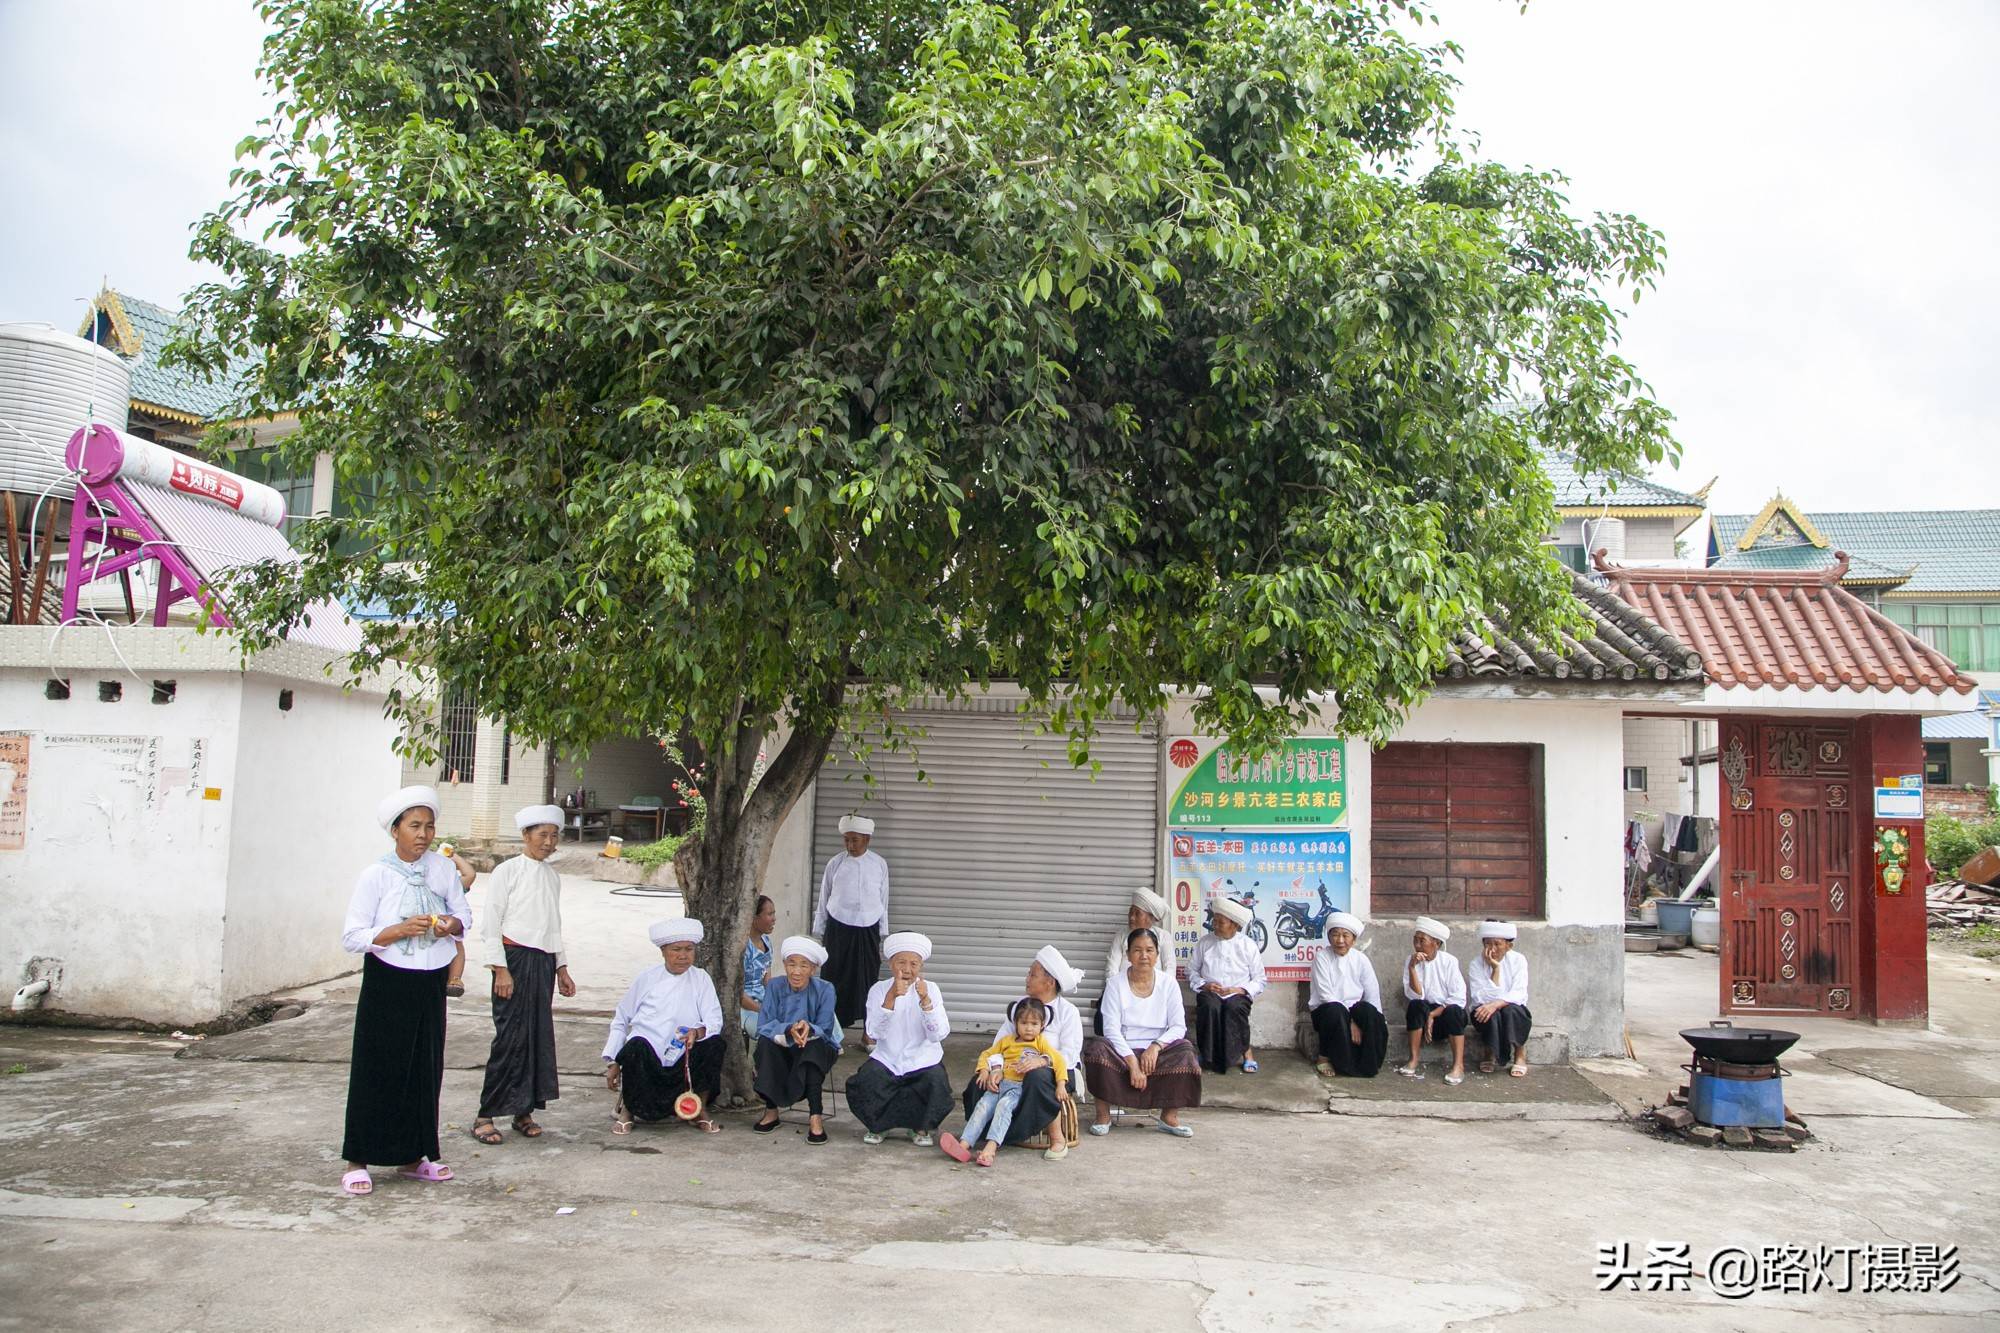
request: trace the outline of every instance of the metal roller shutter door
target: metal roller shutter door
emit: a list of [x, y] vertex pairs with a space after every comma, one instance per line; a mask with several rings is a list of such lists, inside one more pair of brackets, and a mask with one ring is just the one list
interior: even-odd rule
[[866, 762], [875, 786], [866, 786], [863, 766], [844, 754], [829, 759], [819, 778], [814, 825], [814, 897], [827, 860], [841, 849], [837, 820], [848, 811], [863, 811], [879, 821], [873, 846], [891, 866], [890, 929], [918, 930], [932, 939], [935, 952], [925, 971], [944, 992], [955, 1028], [986, 1031], [997, 1026], [1036, 950], [1051, 942], [1088, 975], [1075, 1000], [1082, 1005], [1101, 991], [1103, 956], [1113, 932], [1122, 926], [1133, 885], [1157, 883], [1158, 732], [1154, 724], [1135, 734], [1130, 717], [1107, 721], [1091, 747], [1100, 772], [1072, 768], [1061, 736], [1038, 736], [1013, 713], [966, 709], [901, 712], [898, 721], [923, 730], [915, 754], [875, 752]]

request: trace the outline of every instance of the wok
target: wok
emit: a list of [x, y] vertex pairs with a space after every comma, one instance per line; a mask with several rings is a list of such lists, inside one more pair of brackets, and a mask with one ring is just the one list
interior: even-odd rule
[[1698, 1055], [1736, 1064], [1771, 1064], [1801, 1038], [1800, 1034], [1784, 1030], [1736, 1027], [1730, 1020], [1713, 1020], [1707, 1027], [1684, 1029], [1679, 1034]]

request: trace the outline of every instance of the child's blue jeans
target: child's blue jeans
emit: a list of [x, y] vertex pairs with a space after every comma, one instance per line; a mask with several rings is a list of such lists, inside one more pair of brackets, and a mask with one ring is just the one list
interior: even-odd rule
[[977, 1147], [986, 1137], [1003, 1144], [1022, 1095], [1022, 1082], [1003, 1080], [998, 1090], [985, 1092], [966, 1123], [962, 1139], [969, 1146]]

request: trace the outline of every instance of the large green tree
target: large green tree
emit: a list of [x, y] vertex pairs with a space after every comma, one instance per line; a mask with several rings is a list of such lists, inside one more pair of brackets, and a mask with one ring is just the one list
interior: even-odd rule
[[264, 633], [330, 592], [389, 608], [355, 665], [410, 661], [475, 692], [521, 736], [579, 747], [623, 730], [693, 735], [707, 755], [708, 824], [683, 867], [689, 909], [713, 928], [706, 961], [730, 994], [751, 902], [777, 829], [854, 713], [1002, 677], [1020, 682], [1085, 763], [1092, 725], [1111, 701], [1199, 686], [1201, 723], [1254, 744], [1295, 729], [1309, 699], [1330, 695], [1346, 731], [1381, 735], [1427, 690], [1451, 637], [1482, 609], [1546, 631], [1567, 614], [1567, 577], [1540, 547], [1553, 515], [1537, 444], [1557, 440], [1587, 468], [1628, 469], [1667, 450], [1666, 417], [1616, 350], [1619, 302], [1653, 280], [1659, 239], [1632, 217], [1573, 218], [1555, 178], [1480, 161], [1452, 120], [1451, 49], [1420, 6], [1293, 0], [1069, 0], [1010, 5], [961, 0], [273, 0], [264, 69], [278, 96], [274, 118], [245, 143], [238, 193], [200, 227], [195, 250], [227, 275], [196, 293], [196, 359], [262, 354], [245, 408], [299, 410], [298, 451], [332, 450], [342, 476], [381, 479], [372, 513], [315, 525], [297, 577], [265, 573], [237, 597]]

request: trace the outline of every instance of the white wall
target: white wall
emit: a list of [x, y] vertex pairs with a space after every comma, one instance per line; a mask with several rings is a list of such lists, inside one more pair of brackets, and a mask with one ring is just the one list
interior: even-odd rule
[[[1625, 551], [1622, 563], [1674, 563], [1678, 560], [1676, 527], [1683, 520], [1671, 518], [1648, 519], [1627, 518], [1622, 520], [1625, 528]], [[1584, 542], [1583, 527], [1587, 520], [1579, 517], [1562, 518], [1556, 539], [1560, 544], [1574, 545]], [[1595, 548], [1604, 544], [1601, 539], [1592, 543], [1592, 554]]]
[[1623, 722], [1623, 757], [1618, 782], [1623, 788], [1623, 767], [1640, 767], [1646, 771], [1646, 790], [1622, 792], [1625, 819], [1642, 818], [1647, 844], [1656, 851], [1660, 848], [1664, 826], [1663, 813], [1690, 814], [1692, 810], [1692, 769], [1680, 762], [1689, 744], [1690, 722], [1672, 718], [1629, 717]]
[[[151, 704], [150, 676], [137, 681], [120, 669], [69, 670], [72, 698], [53, 702], [44, 696], [47, 669], [11, 668], [0, 674], [0, 711], [10, 729], [30, 732], [25, 848], [0, 851], [0, 976], [17, 985], [32, 957], [60, 959], [62, 978], [47, 1007], [82, 1013], [176, 1023], [211, 1019], [221, 1010], [224, 907], [231, 819], [241, 792], [236, 765], [238, 676], [177, 672], [174, 702]], [[122, 700], [99, 702], [100, 680], [121, 684]], [[202, 756], [198, 775], [189, 762], [198, 743]], [[204, 788], [219, 788], [221, 800], [203, 800]]]
[[[375, 802], [396, 788], [400, 764], [390, 747], [396, 728], [382, 716], [380, 697], [348, 694], [329, 685], [251, 673], [240, 688], [240, 753], [230, 849], [222, 988], [223, 1003], [351, 971], [360, 961], [340, 947], [341, 922], [357, 875], [391, 846], [374, 819]], [[279, 708], [280, 691], [292, 690], [292, 709]]]

